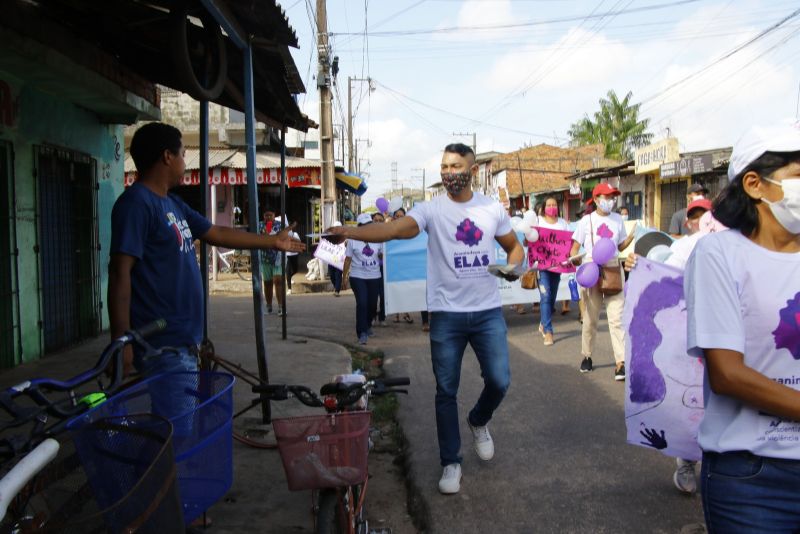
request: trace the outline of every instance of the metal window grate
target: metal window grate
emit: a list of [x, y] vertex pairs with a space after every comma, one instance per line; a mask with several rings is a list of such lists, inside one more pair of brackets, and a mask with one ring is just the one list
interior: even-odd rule
[[673, 214], [677, 211], [686, 207], [687, 203], [686, 199], [687, 191], [687, 185], [685, 180], [662, 182], [660, 185], [660, 196], [661, 200], [660, 215], [660, 230], [664, 232], [668, 231]]
[[0, 202], [0, 221], [4, 221], [0, 228], [0, 367], [5, 368], [12, 367], [17, 364], [20, 358], [21, 342], [21, 335], [19, 311], [19, 289], [17, 260], [15, 191], [13, 173], [13, 154], [10, 143], [0, 141], [0, 189], [4, 192]]
[[46, 352], [67, 346], [99, 333], [100, 308], [96, 195], [97, 186], [95, 161], [87, 155], [51, 147], [36, 147], [36, 167], [39, 198], [39, 261], [41, 268], [39, 282], [41, 297], [41, 322]]

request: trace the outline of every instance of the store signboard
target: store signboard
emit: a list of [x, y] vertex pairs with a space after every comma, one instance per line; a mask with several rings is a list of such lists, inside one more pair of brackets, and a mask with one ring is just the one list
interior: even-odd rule
[[713, 168], [712, 156], [708, 154], [699, 156], [682, 158], [676, 161], [671, 161], [660, 166], [660, 174], [662, 179], [677, 177], [684, 177], [702, 173], [710, 172]]
[[668, 138], [642, 148], [635, 150], [635, 173], [639, 174], [659, 170], [661, 165], [667, 162], [679, 160], [679, 147], [677, 138]]

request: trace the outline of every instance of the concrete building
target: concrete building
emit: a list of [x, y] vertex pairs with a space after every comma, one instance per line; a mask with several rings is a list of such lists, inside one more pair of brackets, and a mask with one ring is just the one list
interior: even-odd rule
[[[192, 93], [199, 89], [177, 73], [168, 51], [174, 44], [170, 25], [183, 24], [188, 40], [203, 31], [184, 16], [176, 17], [155, 4], [129, 0], [75, 4], [53, 0], [4, 2], [0, 26], [0, 177], [0, 218], [3, 222], [0, 238], [0, 367], [11, 367], [85, 340], [108, 328], [106, 297], [109, 255], [111, 207], [124, 189], [125, 132], [123, 125], [161, 118], [159, 84]], [[256, 116], [267, 125], [307, 129], [310, 121], [300, 112], [292, 95], [305, 90], [287, 47], [297, 46], [296, 37], [275, 2], [266, 1], [256, 8], [244, 2], [231, 1], [229, 14], [250, 36], [262, 36], [269, 45], [253, 51], [253, 61], [259, 67], [253, 76]], [[231, 60], [219, 75], [224, 87], [216, 97], [201, 96], [227, 108], [243, 107], [244, 65]], [[229, 37], [221, 36], [224, 49], [236, 50]], [[186, 57], [184, 66], [193, 68], [194, 57]]]

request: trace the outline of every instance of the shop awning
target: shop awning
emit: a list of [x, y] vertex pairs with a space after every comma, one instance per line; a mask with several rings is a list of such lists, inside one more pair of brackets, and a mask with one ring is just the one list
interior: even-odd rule
[[338, 188], [346, 190], [358, 196], [362, 196], [366, 192], [367, 188], [366, 182], [360, 176], [338, 172], [335, 175], [336, 181], [336, 185]]
[[[217, 148], [209, 150], [209, 162], [208, 185], [247, 185], [246, 166], [246, 156], [240, 148]], [[287, 187], [320, 186], [320, 161], [294, 157], [286, 157]], [[256, 183], [260, 185], [281, 185], [280, 155], [275, 153], [257, 153], [256, 158]], [[199, 165], [199, 149], [187, 147], [185, 156], [186, 170], [180, 185], [197, 185], [201, 184]], [[132, 158], [126, 154], [125, 167], [125, 187], [130, 186], [138, 177]]]

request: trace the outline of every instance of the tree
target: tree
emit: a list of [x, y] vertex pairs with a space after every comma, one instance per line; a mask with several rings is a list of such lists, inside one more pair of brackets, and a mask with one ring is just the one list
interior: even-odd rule
[[605, 158], [632, 160], [634, 149], [650, 144], [654, 134], [647, 132], [649, 119], [639, 119], [640, 104], [631, 104], [632, 92], [628, 92], [621, 101], [613, 90], [609, 90], [606, 97], [599, 100], [600, 110], [594, 113], [594, 120], [589, 119], [588, 115], [571, 125], [568, 132], [571, 146], [582, 146], [591, 144], [602, 143], [605, 147]]

